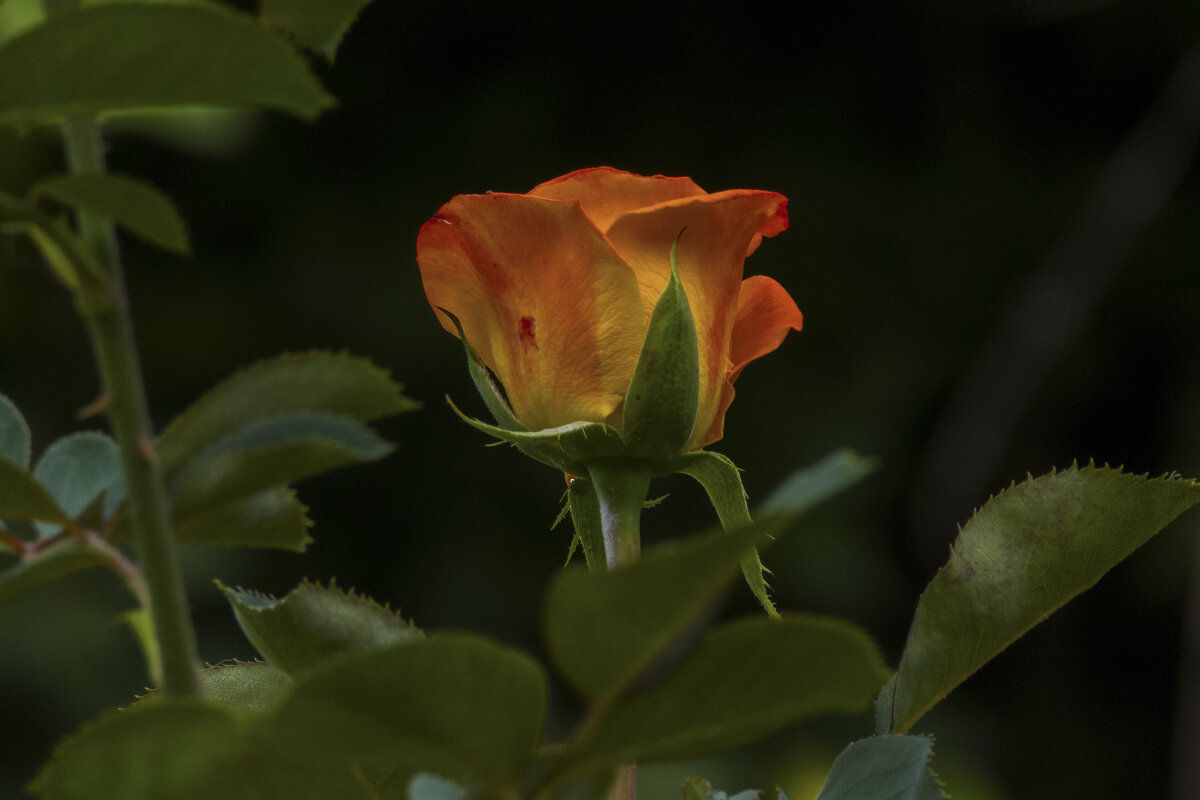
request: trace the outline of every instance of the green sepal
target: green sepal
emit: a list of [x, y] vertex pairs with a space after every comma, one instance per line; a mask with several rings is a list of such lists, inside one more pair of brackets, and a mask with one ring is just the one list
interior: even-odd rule
[[679, 279], [676, 262], [677, 237], [670, 254], [671, 276], [655, 305], [631, 383], [624, 399], [622, 430], [630, 455], [658, 461], [673, 457], [683, 451], [692, 434], [699, 402], [699, 353], [695, 324], [685, 292]]
[[217, 584], [228, 600], [244, 633], [269, 664], [290, 676], [295, 676], [337, 655], [360, 650], [378, 648], [422, 638], [421, 631], [393, 611], [367, 597], [343, 590], [332, 583], [327, 587], [305, 581], [281, 599]]
[[571, 475], [581, 475], [586, 473], [588, 463], [601, 458], [621, 458], [626, 454], [625, 447], [619, 433], [605, 423], [577, 422], [537, 431], [508, 430], [467, 416], [447, 397], [448, 404], [464, 422], [500, 441], [515, 445], [532, 458]]
[[837, 758], [816, 800], [945, 800], [946, 796], [929, 766], [932, 750], [932, 739], [922, 736], [883, 735], [851, 743]]
[[457, 316], [440, 306], [438, 310], [448, 318], [455, 327], [466, 354], [469, 373], [476, 388], [488, 409], [501, 428], [511, 431], [525, 431], [529, 430], [516, 417], [499, 387], [498, 387], [489, 370], [467, 339], [461, 323]]
[[785, 614], [778, 621], [760, 616], [730, 622], [705, 634], [677, 668], [652, 688], [595, 712], [561, 760], [560, 775], [585, 774], [591, 770], [634, 761], [691, 758], [730, 749], [763, 737], [801, 720], [829, 713], [858, 711], [868, 706], [888, 672], [875, 645], [864, 631], [848, 622], [811, 614]]
[[70, 115], [94, 115], [108, 112], [204, 106], [272, 108], [310, 120], [334, 104], [298, 53], [288, 44], [245, 15], [213, 3], [105, 3], [64, 10], [0, 45], [0, 123], [50, 123]]
[[179, 254], [188, 254], [190, 250], [185, 222], [168, 196], [149, 183], [129, 176], [114, 174], [89, 173], [85, 174], [57, 175], [42, 180], [33, 186], [30, 192], [31, 199], [49, 198], [77, 209], [109, 218], [148, 243]]
[[[728, 532], [751, 523], [746, 494], [737, 466], [723, 454], [707, 451], [698, 451], [684, 455], [672, 464], [672, 470], [677, 473], [686, 474], [699, 482], [709, 496], [723, 528]], [[751, 591], [769, 616], [778, 617], [778, 612], [768, 594], [769, 588], [764, 575], [765, 571], [757, 547], [743, 554], [741, 561], [742, 572]]]
[[301, 45], [324, 56], [328, 62], [333, 63], [340, 42], [361, 11], [372, 0], [262, 0], [259, 5], [259, 19], [267, 27], [278, 30], [293, 38]]
[[[123, 500], [124, 492], [119, 449], [115, 441], [105, 434], [93, 430], [68, 435], [55, 441], [43, 452], [33, 470], [33, 476], [50, 494], [69, 518], [79, 518], [99, 496], [115, 493]], [[41, 537], [55, 536], [61, 529], [61, 524], [37, 522], [36, 527]], [[115, 504], [105, 502], [110, 508]]]
[[589, 570], [602, 570], [606, 568], [606, 560], [599, 500], [592, 480], [585, 476], [571, 476], [569, 480], [567, 499], [570, 516], [575, 532], [575, 539], [583, 549], [586, 564]]
[[0, 457], [23, 469], [28, 469], [31, 456], [31, 435], [29, 427], [20, 411], [10, 398], [0, 392]]
[[1200, 483], [1171, 476], [1155, 479], [1088, 465], [1029, 479], [990, 499], [963, 528], [951, 551], [951, 556], [920, 597], [895, 679], [892, 711], [882, 710], [876, 716], [890, 721], [892, 731], [904, 734], [925, 713], [978, 668], [1073, 597], [1096, 583], [1103, 575], [1188, 508], [1200, 503]]
[[704, 779], [696, 777], [692, 777], [685, 780], [682, 787], [682, 800], [788, 800], [787, 795], [778, 787], [766, 793], [756, 790], [746, 790], [732, 796], [721, 790], [713, 790], [710, 782]]

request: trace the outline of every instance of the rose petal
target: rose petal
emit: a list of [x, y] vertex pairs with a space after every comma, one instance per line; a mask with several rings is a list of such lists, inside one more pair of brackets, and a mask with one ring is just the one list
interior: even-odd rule
[[[577, 205], [521, 195], [490, 194], [455, 196], [419, 232], [417, 250], [424, 288], [430, 305], [447, 309], [460, 319], [468, 341], [504, 387], [515, 416], [535, 431], [576, 421], [605, 421], [621, 403], [636, 364], [646, 327], [636, 277]], [[453, 324], [442, 318], [442, 326], [454, 334]]]
[[745, 279], [742, 283], [738, 299], [738, 306], [731, 336], [729, 373], [723, 387], [715, 419], [702, 440], [703, 446], [722, 438], [724, 417], [735, 396], [733, 383], [748, 363], [777, 349], [790, 330], [802, 330], [803, 316], [793, 299], [779, 283], [770, 277], [759, 275]]
[[641, 290], [644, 317], [647, 321], [668, 279], [671, 247], [678, 234], [686, 229], [678, 244], [677, 262], [682, 283], [696, 323], [700, 355], [700, 399], [696, 425], [687, 449], [699, 448], [724, 409], [722, 402], [729, 366], [730, 345], [745, 255], [763, 235], [773, 236], [787, 227], [786, 200], [782, 195], [765, 191], [737, 190], [667, 202], [628, 213], [616, 219], [606, 232], [610, 241], [636, 274]]
[[566, 201], [577, 200], [599, 229], [604, 232], [617, 217], [634, 210], [681, 198], [705, 195], [704, 191], [687, 177], [641, 176], [607, 167], [599, 167], [576, 171], [539, 185], [527, 194], [534, 196]]

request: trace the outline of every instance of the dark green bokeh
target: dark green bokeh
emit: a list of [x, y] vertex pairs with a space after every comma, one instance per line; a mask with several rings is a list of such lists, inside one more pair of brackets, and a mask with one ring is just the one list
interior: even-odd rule
[[[973, 497], [951, 501], [919, 481], [928, 447], [955, 387], [1094, 188], [1098, 177], [1200, 34], [1200, 8], [1171, 2], [830, 3], [493, 4], [376, 2], [345, 38], [334, 66], [315, 67], [341, 105], [311, 125], [278, 116], [236, 118], [197, 155], [133, 132], [111, 132], [111, 167], [150, 180], [173, 196], [190, 224], [195, 259], [183, 260], [123, 241], [154, 415], [160, 426], [231, 370], [288, 349], [347, 348], [391, 368], [426, 409], [381, 426], [401, 447], [390, 459], [302, 485], [317, 525], [308, 555], [186, 551], [202, 656], [212, 662], [252, 655], [211, 578], [282, 594], [304, 578], [338, 581], [391, 603], [425, 629], [475, 629], [536, 651], [539, 594], [567, 551], [568, 529], [549, 532], [563, 488], [562, 477], [467, 428], [441, 402], [447, 392], [469, 413], [482, 414], [457, 341], [444, 333], [423, 298], [413, 252], [417, 227], [456, 192], [519, 191], [578, 167], [606, 164], [646, 174], [690, 175], [705, 189], [762, 188], [786, 193], [793, 227], [750, 258], [747, 271], [779, 278], [805, 312], [806, 329], [742, 375], [719, 449], [741, 466], [753, 502], [794, 469], [843, 444], [882, 457], [881, 471], [766, 554], [780, 607], [836, 613], [866, 625], [895, 660], [918, 592], [944, 559], [957, 521], [1010, 480], [1089, 458], [1138, 471], [1200, 473], [1200, 316], [1197, 312], [1200, 189], [1194, 165], [1129, 255], [1023, 414]], [[937, 762], [947, 780], [972, 771], [1012, 798], [1166, 796], [1181, 644], [1181, 618], [1196, 526], [1194, 511], [966, 684], [917, 727], [938, 734]], [[108, 576], [83, 574], [0, 607], [0, 719], [22, 750], [5, 749], [0, 792], [15, 793], [61, 734], [139, 691], [145, 681], [132, 639], [109, 619], [126, 603]], [[0, 238], [0, 389], [18, 403], [34, 429], [35, 451], [80, 425], [72, 417], [97, 391], [81, 324], [25, 243]], [[0, 187], [16, 193], [60, 164], [53, 131], [0, 132]], [[672, 496], [643, 519], [647, 539], [669, 538], [716, 521], [700, 489], [679, 478], [661, 484]], [[709, 775], [729, 789], [797, 778], [794, 764], [814, 764], [810, 740], [780, 737], [777, 752]], [[858, 724], [828, 726], [821, 772], [844, 743], [871, 732], [866, 715]], [[753, 598], [739, 589], [733, 608], [753, 613]]]

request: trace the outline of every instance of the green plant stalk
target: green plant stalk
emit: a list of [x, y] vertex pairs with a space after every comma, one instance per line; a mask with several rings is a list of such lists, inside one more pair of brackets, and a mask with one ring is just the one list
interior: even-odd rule
[[[651, 473], [638, 463], [629, 461], [602, 461], [590, 465], [588, 471], [594, 484], [600, 507], [606, 566], [609, 570], [637, 561], [640, 556], [640, 518], [649, 489]], [[637, 800], [636, 763], [628, 763], [619, 768], [608, 800]]]
[[[169, 696], [198, 696], [201, 692], [198, 656], [179, 561], [170, 526], [170, 514], [162, 471], [155, 453], [145, 391], [136, 348], [120, 256], [113, 222], [81, 210], [78, 214], [79, 233], [106, 272], [102, 287], [82, 289], [77, 301], [90, 338], [103, 389], [103, 397], [113, 433], [120, 449], [139, 563], [149, 596], [149, 608], [161, 655], [162, 692]], [[68, 165], [73, 174], [105, 172], [103, 142], [98, 121], [91, 118], [69, 118], [61, 124]]]

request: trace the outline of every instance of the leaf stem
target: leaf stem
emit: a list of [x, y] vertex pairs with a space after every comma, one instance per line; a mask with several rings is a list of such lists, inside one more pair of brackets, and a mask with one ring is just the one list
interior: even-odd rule
[[[149, 598], [149, 608], [161, 655], [162, 691], [169, 696], [196, 696], [200, 694], [197, 650], [176, 549], [170, 527], [168, 502], [162, 472], [154, 448], [146, 396], [137, 353], [117, 241], [112, 220], [81, 211], [77, 214], [80, 234], [105, 271], [102, 289], [77, 296], [77, 303], [86, 324], [104, 391], [110, 399], [107, 410], [113, 433], [120, 449], [138, 557]], [[105, 172], [103, 142], [98, 121], [92, 118], [67, 118], [62, 125], [63, 141], [72, 174]]]
[[[600, 507], [606, 566], [609, 570], [637, 561], [640, 556], [640, 517], [649, 489], [652, 473], [636, 462], [622, 461], [599, 461], [589, 466], [588, 471], [594, 485]], [[636, 763], [632, 762], [619, 767], [608, 800], [637, 800], [636, 775]]]

